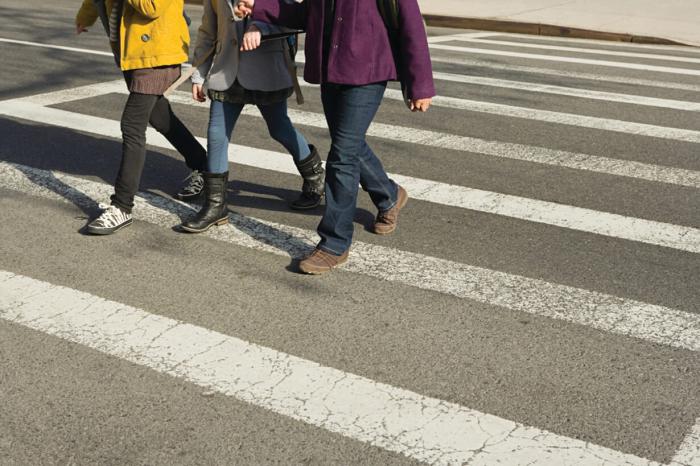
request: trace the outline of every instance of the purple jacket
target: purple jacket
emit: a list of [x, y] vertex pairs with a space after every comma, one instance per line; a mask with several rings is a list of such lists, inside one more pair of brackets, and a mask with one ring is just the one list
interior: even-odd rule
[[[387, 32], [375, 0], [336, 0], [334, 25], [328, 61], [327, 81], [338, 84], [361, 85], [397, 79], [397, 72]], [[317, 84], [323, 82], [323, 52], [324, 0], [305, 0], [301, 3], [288, 3], [284, 0], [255, 0], [253, 19], [306, 30], [305, 50], [306, 60], [304, 79], [308, 82]], [[429, 49], [417, 0], [399, 0], [401, 25], [400, 34], [400, 53], [402, 64], [401, 76], [408, 89], [409, 97], [415, 99], [433, 97], [435, 93]]]

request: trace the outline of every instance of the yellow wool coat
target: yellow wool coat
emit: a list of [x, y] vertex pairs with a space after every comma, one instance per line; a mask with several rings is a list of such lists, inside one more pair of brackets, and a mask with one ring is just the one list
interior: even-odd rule
[[[188, 27], [183, 15], [184, 0], [123, 0], [124, 7], [120, 27], [120, 66], [122, 70], [128, 70], [180, 64], [187, 61], [190, 38]], [[92, 0], [84, 0], [76, 18], [76, 24], [86, 27], [91, 26], [98, 20], [99, 13]], [[108, 17], [111, 11], [113, 0], [105, 0]]]

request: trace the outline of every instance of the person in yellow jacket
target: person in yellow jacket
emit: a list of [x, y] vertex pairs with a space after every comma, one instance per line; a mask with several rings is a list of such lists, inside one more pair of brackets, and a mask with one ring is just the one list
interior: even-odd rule
[[163, 94], [180, 76], [180, 65], [187, 61], [190, 38], [186, 18], [183, 13], [183, 0], [84, 0], [76, 18], [76, 33], [81, 34], [100, 19], [108, 35], [116, 61], [122, 71], [128, 88], [130, 92], [121, 119], [122, 141], [122, 159], [110, 205], [101, 205], [104, 211], [87, 225], [87, 233], [103, 235], [111, 234], [131, 224], [135, 195], [138, 190], [146, 154], [146, 128], [149, 123], [167, 139], [184, 157], [187, 165], [192, 171], [188, 183], [178, 195], [181, 200], [191, 200], [200, 194], [203, 186], [202, 174], [206, 168], [206, 151], [173, 112], [171, 106]]

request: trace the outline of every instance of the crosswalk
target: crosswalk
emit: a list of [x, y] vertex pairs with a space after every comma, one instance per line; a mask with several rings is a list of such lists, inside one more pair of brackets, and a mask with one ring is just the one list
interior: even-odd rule
[[[446, 150], [466, 166], [475, 153], [490, 162], [523, 163], [537, 170], [567, 170], [567, 176], [608, 177], [613, 191], [618, 180], [633, 183], [641, 197], [665, 192], [683, 199], [685, 216], [672, 222], [655, 218], [654, 212], [625, 211], [625, 204], [606, 211], [560, 201], [441, 181], [438, 172], [421, 173], [408, 166], [391, 175], [418, 201], [434, 210], [487, 215], [501, 221], [537, 225], [553, 233], [576, 232], [589, 242], [614, 241], [628, 248], [652, 248], [658, 256], [683, 257], [700, 271], [700, 159], [686, 156], [688, 146], [697, 156], [700, 143], [700, 86], [686, 77], [700, 75], [698, 51], [676, 47], [627, 45], [580, 41], [562, 42], [539, 38], [529, 41], [513, 35], [482, 32], [437, 36], [430, 39], [439, 87], [449, 85], [450, 95], [439, 95], [434, 103], [438, 115], [465, 119], [464, 127], [447, 130], [410, 121], [397, 121], [393, 109], [379, 116], [368, 132], [371, 140], [398, 145], [412, 158], [427, 150]], [[434, 464], [647, 465], [700, 466], [700, 412], [692, 413], [696, 425], [688, 425], [672, 456], [647, 458], [639, 454], [572, 437], [381, 382], [159, 314], [158, 310], [138, 308], [14, 272], [0, 261], [0, 319], [91, 348], [291, 418], [419, 461]], [[596, 331], [623, 339], [691, 354], [696, 361], [700, 350], [700, 320], [698, 301], [675, 307], [561, 282], [464, 262], [357, 237], [350, 260], [338, 273], [353, 274], [463, 300], [465, 312], [475, 303]], [[123, 81], [111, 80], [0, 101], [0, 116], [118, 141], [121, 133], [118, 120], [77, 111], [69, 106], [124, 94]], [[41, 168], [16, 160], [0, 160], [0, 184], [4, 189], [91, 210], [111, 194], [111, 185], [66, 170]], [[288, 258], [300, 258], [316, 244], [316, 232], [306, 227], [233, 212], [229, 224], [201, 236], [210, 240]], [[566, 150], [544, 142], [497, 140], [466, 126], [484, 117], [499, 119], [505, 131], [534, 123], [552, 125], [555, 134], [586, 134], [581, 143]], [[535, 96], [559, 97], [606, 106], [619, 104], [640, 110], [626, 119], [568, 111], [534, 108], [514, 98], [508, 103], [491, 101], [489, 89]], [[167, 231], [196, 207], [145, 190], [137, 195], [135, 220]], [[296, 169], [287, 155], [249, 143], [244, 137], [229, 146], [229, 162], [273, 174], [294, 174]], [[591, 130], [600, 139], [621, 137], [669, 148], [667, 156], [636, 159], [628, 153], [600, 152], [597, 144], [588, 144]], [[305, 108], [290, 108], [290, 118], [302, 129], [326, 130], [327, 126], [317, 101]], [[49, 48], [65, 53], [109, 55], [100, 51], [0, 38], [0, 43]], [[173, 104], [205, 120], [207, 106], [193, 102], [186, 91], [172, 94]], [[148, 142], [152, 148], [170, 148], [163, 136], [149, 129]], [[485, 90], [479, 97], [461, 95], [461, 85]], [[387, 90], [388, 105], [400, 106], [401, 92]], [[700, 289], [700, 275], [686, 276], [688, 290]], [[258, 110], [246, 109], [243, 118], [259, 126]], [[671, 110], [680, 118], [660, 124], [658, 114]], [[628, 77], [614, 74], [619, 70], [639, 73]], [[455, 245], [463, 241], [455, 231]], [[500, 61], [514, 57], [518, 63]], [[305, 85], [311, 95], [315, 86]]]

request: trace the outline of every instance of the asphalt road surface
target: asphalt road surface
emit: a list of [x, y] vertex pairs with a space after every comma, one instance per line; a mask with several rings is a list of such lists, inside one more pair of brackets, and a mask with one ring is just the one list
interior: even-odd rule
[[[196, 208], [172, 199], [188, 172], [178, 155], [154, 132], [149, 134], [149, 151], [132, 226], [110, 237], [86, 237], [82, 228], [108, 198], [120, 159], [119, 118], [126, 94], [99, 27], [75, 37], [72, 20], [79, 3], [3, 0], [0, 13], [0, 464], [371, 464], [588, 465], [651, 464], [700, 465], [700, 50], [439, 29], [429, 30], [438, 94], [428, 115], [410, 114], [393, 85], [370, 132], [370, 143], [411, 197], [393, 237], [378, 237], [367, 231], [376, 213], [366, 195], [360, 195], [354, 247], [348, 264], [323, 278], [297, 274], [295, 262], [316, 243], [315, 228], [322, 210], [295, 213], [286, 207], [301, 185], [289, 156], [269, 136], [257, 110], [246, 111], [235, 132], [230, 152], [229, 224], [206, 235], [183, 235], [176, 226]], [[290, 117], [324, 155], [330, 147], [317, 88], [305, 86], [306, 104], [290, 103]], [[192, 103], [185, 85], [172, 98], [175, 110], [198, 137], [206, 137], [207, 105]], [[194, 36], [200, 10], [189, 6]]]

